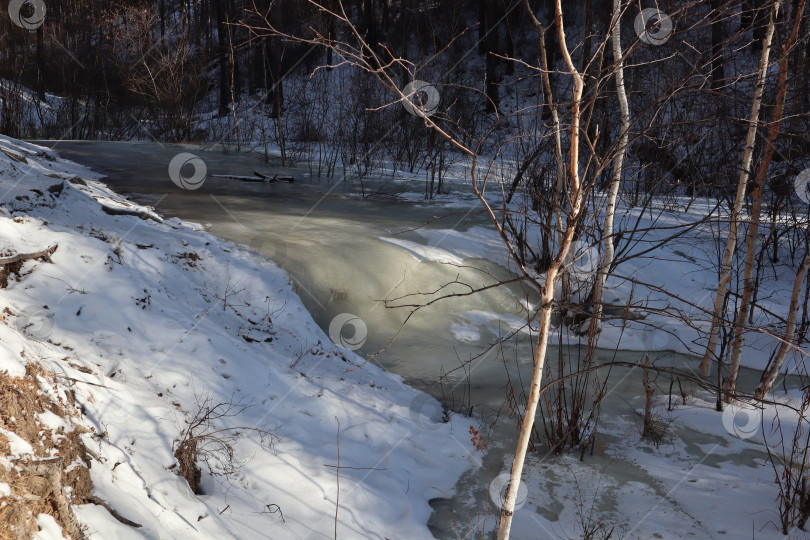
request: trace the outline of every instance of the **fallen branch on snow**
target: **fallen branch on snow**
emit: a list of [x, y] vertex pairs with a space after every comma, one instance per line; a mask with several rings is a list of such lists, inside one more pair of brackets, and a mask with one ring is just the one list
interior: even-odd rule
[[18, 275], [23, 263], [28, 260], [43, 260], [47, 262], [52, 262], [50, 257], [56, 250], [59, 245], [56, 244], [44, 250], [32, 253], [24, 253], [6, 257], [0, 257], [0, 265], [4, 265], [0, 272], [0, 289], [8, 287], [8, 277], [13, 273]]

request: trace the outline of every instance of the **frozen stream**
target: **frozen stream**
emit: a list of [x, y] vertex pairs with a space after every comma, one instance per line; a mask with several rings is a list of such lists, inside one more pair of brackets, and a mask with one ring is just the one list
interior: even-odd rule
[[[285, 269], [317, 323], [327, 332], [335, 316], [350, 312], [364, 321], [368, 330], [365, 343], [357, 352], [362, 355], [378, 352], [400, 331], [392, 345], [375, 358], [376, 362], [447, 403], [472, 405], [474, 414], [490, 422], [498, 410], [502, 418], [487, 435], [488, 448], [483, 467], [459, 445], [460, 459], [470, 460], [473, 471], [460, 482], [455, 497], [433, 502], [432, 530], [438, 538], [469, 537], [469, 526], [479, 527], [488, 502], [489, 525], [494, 523], [496, 511], [487, 495], [488, 480], [502, 472], [514, 445], [515, 424], [504, 408], [506, 389], [505, 362], [514, 380], [519, 365], [524, 381], [528, 381], [531, 359], [527, 335], [506, 344], [501, 352], [493, 351], [475, 359], [524, 315], [522, 305], [537, 301], [531, 291], [519, 285], [500, 287], [477, 295], [446, 300], [415, 314], [401, 330], [406, 311], [386, 309], [376, 300], [432, 290], [454, 280], [481, 286], [494, 279], [475, 269], [424, 261], [381, 237], [394, 238], [412, 249], [429, 241], [434, 249], [459, 242], [455, 233], [489, 225], [466, 193], [467, 205], [398, 200], [388, 196], [359, 198], [360, 183], [314, 178], [306, 165], [285, 169], [269, 167], [259, 155], [199, 151], [193, 147], [132, 143], [46, 142], [61, 155], [108, 175], [107, 184], [137, 201], [155, 206], [158, 212], [205, 224], [212, 233], [260, 252]], [[650, 495], [667, 498], [666, 484], [617, 453], [597, 452], [582, 465], [571, 457], [533, 455], [528, 465], [544, 472], [541, 485], [528, 485], [530, 503], [522, 512], [536, 512], [552, 523], [572, 498], [563, 479], [566, 470], [576, 466], [584, 485], [603, 474], [601, 495], [594, 505], [598, 513], [612, 514], [621, 503], [616, 486], [636, 482]], [[644, 406], [640, 372], [614, 368], [602, 414], [606, 426], [626, 431], [639, 420], [636, 411]], [[665, 511], [677, 516], [680, 526], [664, 530], [661, 519], [650, 519], [641, 536], [668, 538], [674, 533], [703, 538], [718, 532], [675, 502], [660, 506], [649, 496], [650, 511]], [[726, 462], [745, 464], [764, 455], [755, 449], [732, 454], [703, 455], [718, 440], [697, 430], [673, 424], [675, 436], [689, 452], [711, 467]], [[195, 191], [179, 190], [170, 180], [166, 170], [171, 159], [180, 151], [192, 151], [205, 161], [209, 175], [202, 188]], [[213, 177], [217, 175], [251, 175], [254, 170], [296, 177], [296, 183], [253, 183]], [[424, 183], [382, 181], [364, 183], [367, 190], [423, 192]], [[509, 278], [510, 271], [487, 259], [465, 259], [462, 264], [486, 269], [494, 277]], [[632, 440], [609, 433], [599, 437], [607, 447], [638, 444], [638, 430], [629, 429]], [[641, 353], [601, 351], [600, 357], [637, 362]], [[562, 526], [558, 530], [538, 531], [538, 538], [579, 534]], [[695, 360], [656, 352], [668, 362], [694, 367]], [[759, 374], [743, 369], [741, 386], [750, 387]], [[414, 408], [428, 430], [433, 410]], [[425, 233], [402, 232], [427, 223]], [[442, 384], [435, 384], [442, 374], [454, 370]], [[470, 439], [469, 433], [458, 433], [459, 440]], [[350, 325], [344, 338], [353, 338]], [[472, 358], [466, 369], [455, 370]]]

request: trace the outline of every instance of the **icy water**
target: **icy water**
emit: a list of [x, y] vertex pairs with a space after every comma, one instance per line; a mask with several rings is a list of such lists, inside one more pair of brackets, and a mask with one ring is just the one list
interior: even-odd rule
[[[514, 445], [515, 425], [504, 405], [507, 388], [506, 365], [514, 382], [518, 373], [528, 382], [531, 368], [530, 342], [527, 336], [507, 342], [503, 348], [486, 352], [487, 346], [511, 331], [507, 323], [524, 315], [521, 305], [536, 302], [536, 294], [520, 285], [503, 286], [480, 294], [443, 301], [413, 315], [403, 328], [408, 311], [387, 309], [377, 300], [431, 291], [453, 280], [478, 286], [511, 276], [508, 270], [489, 260], [467, 259], [463, 264], [486, 269], [490, 276], [473, 269], [420, 260], [381, 236], [425, 244], [424, 238], [410, 229], [424, 225], [427, 230], [453, 230], [461, 232], [490, 225], [469, 196], [468, 203], [448, 207], [435, 202], [393, 200], [392, 193], [424, 191], [424, 181], [393, 182], [389, 179], [361, 182], [316, 178], [306, 164], [284, 169], [267, 164], [256, 154], [203, 151], [195, 147], [132, 143], [44, 142], [62, 155], [107, 175], [106, 183], [137, 201], [155, 206], [158, 212], [205, 224], [209, 232], [255, 250], [275, 261], [289, 273], [297, 291], [319, 325], [329, 334], [330, 324], [337, 315], [351, 313], [366, 322], [367, 337], [358, 354], [365, 355], [385, 349], [373, 361], [452, 406], [473, 406], [473, 414], [490, 422], [499, 413], [500, 419], [487, 434], [488, 449], [482, 466], [459, 445], [460, 459], [469, 459], [474, 470], [460, 481], [455, 497], [433, 501], [432, 531], [439, 538], [469, 537], [469, 526], [480, 529], [480, 520], [487, 508], [491, 525], [497, 512], [488, 496], [489, 479], [502, 472]], [[636, 422], [644, 401], [639, 370], [613, 369], [603, 410], [605, 422]], [[193, 152], [206, 162], [208, 178], [199, 190], [179, 190], [166, 173], [171, 159], [181, 151]], [[662, 497], [666, 495], [664, 487], [630, 462], [597, 453], [585, 461], [617, 482], [635, 481], [651, 487]], [[252, 175], [255, 169], [266, 174], [296, 177], [295, 183], [257, 183], [218, 178], [214, 175]], [[528, 463], [548, 468], [548, 480], [553, 485], [560, 474], [558, 457], [534, 455]], [[702, 433], [675, 427], [677, 437], [698, 448], [710, 443]], [[598, 359], [640, 360], [642, 353], [601, 351]], [[436, 411], [416, 407], [413, 414], [429, 429]], [[696, 360], [664, 353], [666, 362], [694, 369]], [[557, 500], [538, 511], [553, 521], [561, 503]], [[750, 387], [758, 375], [743, 369], [741, 384]], [[360, 190], [386, 192], [368, 199], [358, 196]], [[565, 347], [563, 354], [579, 354], [577, 347]], [[600, 504], [599, 511], [611, 512], [610, 502]], [[562, 351], [553, 347], [549, 356], [555, 358]], [[459, 433], [459, 441], [471, 438], [469, 433]], [[440, 248], [443, 240], [441, 234], [433, 238]], [[351, 324], [344, 338], [352, 342]], [[604, 444], [615, 442], [610, 436], [602, 436]], [[457, 193], [465, 195], [464, 187], [456, 187]]]

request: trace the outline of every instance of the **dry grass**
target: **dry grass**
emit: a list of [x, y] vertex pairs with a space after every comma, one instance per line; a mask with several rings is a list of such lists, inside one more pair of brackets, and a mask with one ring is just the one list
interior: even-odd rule
[[[17, 435], [31, 445], [34, 454], [13, 458], [7, 436], [0, 434], [0, 481], [11, 486], [11, 495], [0, 498], [0, 540], [30, 538], [38, 529], [35, 519], [39, 514], [50, 514], [62, 527], [64, 534], [71, 538], [80, 538], [84, 536], [70, 505], [86, 503], [91, 497], [92, 485], [88, 469], [91, 460], [80, 437], [84, 429], [72, 424], [74, 406], [70, 397], [66, 401], [55, 397], [53, 378], [40, 365], [28, 364], [23, 377], [12, 377], [0, 372], [0, 427]], [[74, 427], [71, 431], [63, 427], [53, 430], [41, 424], [37, 415], [50, 411]]]
[[181, 442], [176, 449], [174, 454], [179, 465], [178, 474], [187, 481], [192, 491], [196, 494], [201, 494], [200, 486], [201, 478], [201, 470], [198, 464], [199, 456], [197, 445], [199, 439], [191, 438]]
[[203, 494], [200, 485], [202, 477], [200, 463], [204, 463], [211, 475], [222, 475], [229, 479], [235, 477], [244, 462], [238, 460], [234, 444], [247, 431], [258, 435], [263, 447], [271, 450], [278, 437], [269, 431], [252, 426], [223, 426], [222, 424], [240, 416], [251, 407], [251, 403], [235, 399], [233, 395], [229, 401], [217, 402], [209, 392], [196, 395], [196, 405], [194, 414], [187, 417], [180, 436], [175, 442], [174, 455], [179, 466], [177, 473], [187, 481], [194, 494]]

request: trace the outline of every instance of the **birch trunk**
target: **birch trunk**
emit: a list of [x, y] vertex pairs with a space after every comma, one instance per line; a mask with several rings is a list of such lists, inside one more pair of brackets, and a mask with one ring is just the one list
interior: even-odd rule
[[630, 125], [630, 117], [628, 101], [625, 90], [620, 25], [620, 16], [622, 11], [621, 0], [613, 0], [613, 13], [611, 22], [612, 34], [612, 49], [616, 69], [615, 78], [618, 98], [621, 114], [621, 133], [618, 151], [614, 165], [613, 175], [609, 187], [605, 213], [605, 220], [603, 232], [603, 255], [602, 262], [599, 268], [593, 293], [593, 313], [590, 323], [589, 331], [593, 336], [598, 329], [601, 321], [603, 310], [602, 298], [606, 280], [614, 259], [614, 244], [613, 240], [614, 220], [617, 196], [621, 184], [624, 158], [628, 142], [628, 133]]
[[793, 286], [792, 294], [789, 306], [789, 311], [784, 338], [773, 361], [763, 374], [760, 382], [754, 394], [755, 399], [762, 400], [766, 396], [771, 389], [778, 375], [780, 369], [786, 358], [788, 353], [792, 348], [790, 344], [793, 342], [795, 336], [796, 322], [801, 294], [806, 276], [810, 267], [810, 248], [808, 251], [796, 275]]
[[712, 358], [715, 356], [719, 335], [719, 325], [723, 316], [722, 311], [726, 294], [731, 277], [733, 257], [736, 247], [740, 215], [748, 183], [762, 98], [769, 60], [772, 40], [775, 28], [775, 14], [782, 0], [775, 0], [770, 20], [763, 44], [762, 51], [750, 116], [748, 129], [737, 190], [731, 213], [729, 227], [729, 234], [722, 261], [715, 300], [713, 309], [712, 320], [707, 347], [700, 365], [700, 370], [703, 377], [708, 376]]
[[574, 236], [576, 223], [580, 215], [583, 195], [578, 166], [581, 111], [580, 107], [584, 83], [581, 75], [575, 67], [567, 48], [562, 18], [561, 0], [555, 0], [556, 26], [561, 53], [574, 81], [571, 106], [571, 128], [569, 162], [569, 171], [571, 194], [571, 205], [567, 218], [566, 229], [560, 237], [559, 251], [547, 271], [543, 289], [538, 341], [535, 352], [535, 358], [530, 390], [513, 463], [510, 472], [510, 479], [501, 509], [498, 540], [505, 540], [509, 538], [517, 493], [539, 401], [546, 352], [549, 339], [549, 327], [553, 306], [555, 286], [562, 263], [567, 255]]
[[[743, 346], [745, 341], [745, 325], [751, 309], [751, 300], [756, 284], [753, 274], [757, 235], [760, 221], [763, 187], [767, 175], [767, 171], [775, 150], [774, 143], [778, 135], [783, 116], [786, 97], [789, 55], [798, 37], [805, 0], [799, 0], [791, 32], [779, 61], [776, 102], [773, 119], [770, 123], [765, 151], [757, 172], [752, 192], [753, 201], [747, 240], [744, 274], [744, 287], [735, 323], [732, 353], [725, 388], [726, 402], [730, 402], [736, 387], [736, 381], [739, 371]], [[778, 1], [770, 17], [768, 33], [772, 32], [778, 8]]]

